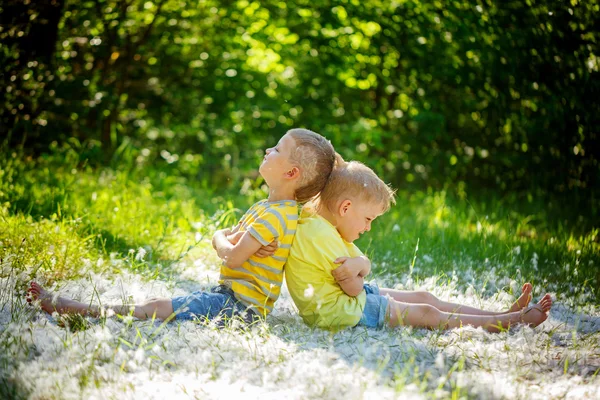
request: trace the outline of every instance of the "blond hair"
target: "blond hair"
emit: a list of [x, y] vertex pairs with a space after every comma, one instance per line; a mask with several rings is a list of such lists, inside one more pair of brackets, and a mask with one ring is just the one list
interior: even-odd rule
[[382, 212], [387, 212], [393, 203], [395, 205], [395, 191], [378, 177], [373, 170], [362, 163], [357, 161], [345, 162], [338, 153], [336, 161], [336, 166], [331, 174], [325, 187], [320, 194], [317, 208], [324, 206], [330, 211], [333, 212], [340, 202], [346, 199], [357, 201], [362, 201], [382, 207]]
[[287, 132], [295, 141], [295, 146], [290, 155], [290, 162], [299, 167], [301, 171], [300, 180], [295, 191], [295, 198], [300, 203], [307, 202], [319, 194], [327, 182], [330, 175], [334, 167], [336, 154], [334, 149], [329, 141], [319, 134], [307, 129], [299, 128], [295, 128]]

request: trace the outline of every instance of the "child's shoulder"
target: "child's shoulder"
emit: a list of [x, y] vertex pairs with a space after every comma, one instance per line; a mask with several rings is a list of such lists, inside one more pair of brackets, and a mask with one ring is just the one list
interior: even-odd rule
[[270, 202], [266, 199], [258, 201], [251, 206], [250, 209], [273, 210], [281, 209], [288, 210], [298, 210], [298, 203], [294, 200], [282, 200], [278, 201]]
[[259, 207], [264, 207], [267, 202], [267, 200], [265, 199], [261, 199], [263, 200], [260, 200], [251, 205], [249, 209], [253, 209]]
[[266, 201], [268, 200], [263, 200], [264, 202], [265, 207], [273, 209], [298, 209], [298, 203], [294, 200], [283, 200], [272, 202]]
[[298, 210], [296, 202], [291, 200], [286, 200], [274, 202], [270, 202], [266, 200], [261, 200], [252, 206], [247, 213], [248, 214], [253, 216], [255, 221], [265, 221], [274, 226], [280, 226], [289, 228], [290, 224], [294, 224], [294, 230], [298, 220]]
[[333, 225], [323, 217], [316, 213], [303, 211], [300, 218], [299, 225], [304, 232], [308, 234], [314, 239], [319, 239], [334, 240], [340, 236]]

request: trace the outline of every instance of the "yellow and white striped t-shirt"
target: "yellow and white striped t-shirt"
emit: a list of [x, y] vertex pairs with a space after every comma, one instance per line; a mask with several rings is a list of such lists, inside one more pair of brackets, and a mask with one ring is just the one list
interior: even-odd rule
[[273, 202], [263, 200], [254, 204], [244, 215], [240, 221], [240, 231], [247, 231], [263, 245], [267, 245], [274, 240], [278, 241], [279, 247], [271, 257], [262, 258], [252, 255], [240, 268], [229, 268], [222, 264], [219, 283], [229, 286], [235, 294], [236, 298], [258, 314], [264, 317], [273, 310], [273, 306], [280, 294], [283, 277], [283, 268], [287, 260], [295, 233], [298, 220], [298, 206], [296, 201], [288, 200]]

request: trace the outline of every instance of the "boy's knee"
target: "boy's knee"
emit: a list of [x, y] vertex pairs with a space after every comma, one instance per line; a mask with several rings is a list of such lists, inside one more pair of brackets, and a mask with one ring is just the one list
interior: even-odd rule
[[146, 319], [147, 318], [151, 317], [156, 311], [158, 307], [159, 303], [159, 299], [153, 298], [154, 299], [149, 299], [141, 303], [134, 306], [134, 315], [140, 318], [139, 315], [143, 315]]
[[388, 307], [389, 326], [407, 325], [419, 327], [434, 327], [438, 325], [442, 322], [442, 315], [439, 309], [432, 305], [424, 303], [412, 304], [405, 304], [390, 300]]
[[432, 305], [436, 304], [439, 301], [437, 297], [429, 292], [423, 291], [419, 291], [415, 293], [418, 297], [418, 302], [420, 303]]
[[404, 325], [403, 311], [404, 309], [400, 304], [400, 303], [390, 298], [389, 300], [386, 312], [386, 316], [388, 323], [388, 325], [392, 327], [400, 325]]
[[420, 304], [416, 306], [418, 307], [420, 312], [424, 315], [437, 315], [441, 312], [436, 307], [430, 304]]
[[440, 324], [442, 320], [442, 315], [441, 311], [434, 306], [429, 304], [419, 304], [415, 305], [412, 311], [415, 311], [414, 315], [417, 319], [416, 323], [420, 326], [429, 327], [434, 327]]

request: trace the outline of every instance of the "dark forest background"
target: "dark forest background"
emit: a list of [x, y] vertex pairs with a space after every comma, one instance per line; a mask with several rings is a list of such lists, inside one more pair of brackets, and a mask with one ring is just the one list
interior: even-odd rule
[[266, 145], [272, 145], [288, 128], [302, 126], [326, 134], [344, 157], [365, 161], [396, 187], [448, 189], [462, 197], [466, 191], [571, 199], [595, 210], [600, 186], [600, 46], [600, 7], [598, 1], [367, 1], [260, 1], [176, 0], [136, 1], [3, 0], [0, 7], [0, 129], [5, 149], [22, 148], [25, 155], [38, 156], [65, 148], [75, 149], [90, 166], [117, 162], [126, 155], [139, 163], [160, 166], [213, 187], [239, 187], [239, 179], [252, 175]]

